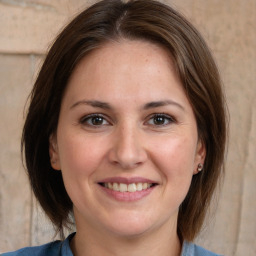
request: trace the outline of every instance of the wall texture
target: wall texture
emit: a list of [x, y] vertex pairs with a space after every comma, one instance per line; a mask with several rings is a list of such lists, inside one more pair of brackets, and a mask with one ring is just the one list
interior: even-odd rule
[[[230, 130], [229, 149], [226, 164], [226, 176], [215, 217], [209, 216], [209, 224], [198, 239], [198, 243], [212, 250], [226, 255], [243, 256], [251, 256], [256, 255], [256, 159], [256, 29], [256, 0], [167, 0], [163, 2], [172, 4], [185, 14], [199, 29], [205, 37], [214, 53], [224, 81], [230, 114]], [[54, 233], [51, 226], [33, 198], [21, 161], [20, 150], [20, 141], [22, 125], [24, 120], [23, 112], [25, 103], [39, 67], [47, 50], [55, 35], [67, 21], [71, 19], [77, 12], [94, 1], [84, 0], [0, 0], [0, 131], [0, 252], [13, 250], [21, 247], [43, 243], [52, 240]]]

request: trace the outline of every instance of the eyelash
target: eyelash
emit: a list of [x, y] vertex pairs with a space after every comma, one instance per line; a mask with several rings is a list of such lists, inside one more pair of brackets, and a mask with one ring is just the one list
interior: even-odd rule
[[[83, 117], [80, 119], [80, 123], [83, 125], [92, 126], [90, 127], [95, 127], [99, 126], [97, 127], [108, 125], [110, 125], [110, 123], [106, 118], [104, 115], [100, 114], [89, 114], [91, 115], [87, 115]], [[97, 125], [92, 123], [93, 118], [102, 118], [103, 122], [107, 122], [109, 124], [101, 124]], [[89, 120], [91, 120], [91, 123], [89, 123]]]
[[[152, 120], [156, 118], [163, 118], [165, 123], [167, 119], [167, 123], [161, 124], [160, 125], [154, 124], [150, 124], [150, 125], [159, 127], [163, 127], [176, 122], [176, 119], [173, 117], [167, 114], [163, 113], [156, 113], [152, 115], [151, 115], [149, 119], [150, 120]], [[148, 120], [147, 122], [149, 122]]]
[[[99, 128], [103, 126], [111, 125], [111, 122], [108, 121], [105, 115], [101, 114], [89, 114], [91, 115], [87, 115], [81, 118], [79, 122], [83, 125], [90, 126], [90, 127]], [[144, 123], [148, 124], [147, 123], [151, 126], [163, 127], [176, 122], [176, 119], [173, 117], [167, 114], [163, 113], [154, 113], [156, 114], [152, 114], [149, 119]], [[160, 124], [158, 125], [154, 123], [150, 124], [150, 120], [153, 120], [157, 118], [163, 118], [164, 124]], [[101, 118], [103, 123], [101, 124], [93, 124], [93, 118]], [[104, 125], [104, 122], [107, 122], [107, 124], [105, 123]], [[167, 124], [166, 122], [167, 120]]]

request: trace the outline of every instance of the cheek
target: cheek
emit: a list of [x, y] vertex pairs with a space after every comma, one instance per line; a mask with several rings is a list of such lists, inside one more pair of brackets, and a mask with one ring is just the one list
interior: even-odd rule
[[66, 172], [73, 176], [74, 173], [80, 177], [83, 176], [87, 176], [93, 173], [101, 161], [103, 157], [104, 153], [104, 149], [101, 142], [96, 140], [92, 140], [83, 136], [79, 136], [79, 134], [76, 136], [66, 136], [60, 139], [61, 143], [59, 146], [60, 161], [62, 172]]
[[[104, 152], [105, 150], [102, 146], [100, 147], [101, 142], [90, 138], [86, 138], [78, 133], [73, 136], [67, 136], [67, 134], [63, 137], [60, 132], [59, 141], [59, 154], [60, 158], [61, 170], [66, 190], [70, 197], [74, 205], [79, 208], [79, 209], [83, 207], [83, 203], [93, 197], [92, 192], [92, 188], [94, 184], [95, 176], [97, 170], [104, 158]], [[86, 194], [86, 198], [83, 196]]]
[[165, 139], [155, 152], [154, 155], [154, 160], [159, 167], [162, 171], [163, 175], [164, 175], [173, 179], [175, 177], [181, 181], [183, 179], [188, 180], [186, 179], [191, 179], [193, 172], [195, 156], [196, 142], [186, 137], [182, 138], [178, 137], [178, 138]]

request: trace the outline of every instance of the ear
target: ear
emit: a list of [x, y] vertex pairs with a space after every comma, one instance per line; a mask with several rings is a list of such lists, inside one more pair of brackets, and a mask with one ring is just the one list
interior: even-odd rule
[[51, 134], [49, 138], [49, 150], [50, 160], [52, 168], [56, 170], [60, 170], [61, 168], [60, 166], [59, 155], [57, 143], [57, 140], [56, 135], [52, 134]]
[[198, 167], [200, 163], [203, 167], [206, 155], [206, 150], [205, 143], [201, 140], [203, 139], [198, 139], [197, 147], [196, 152], [194, 165], [194, 169], [193, 174], [196, 174], [201, 171]]

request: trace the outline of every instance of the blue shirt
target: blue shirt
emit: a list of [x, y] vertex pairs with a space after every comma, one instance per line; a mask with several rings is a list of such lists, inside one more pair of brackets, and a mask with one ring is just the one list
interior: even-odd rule
[[[32, 247], [26, 247], [22, 249], [20, 249], [14, 252], [4, 253], [0, 255], [3, 256], [73, 256], [72, 252], [69, 245], [71, 240], [75, 234], [76, 233], [74, 233], [70, 235], [63, 241], [57, 241], [49, 243], [44, 245]], [[186, 240], [183, 244], [181, 256], [221, 256], [219, 255], [206, 250], [203, 248], [192, 243], [186, 242]]]

